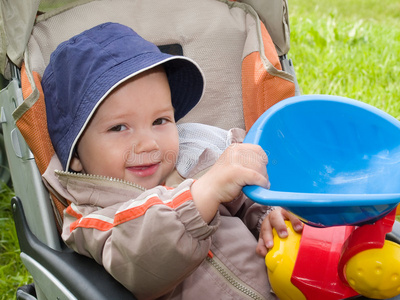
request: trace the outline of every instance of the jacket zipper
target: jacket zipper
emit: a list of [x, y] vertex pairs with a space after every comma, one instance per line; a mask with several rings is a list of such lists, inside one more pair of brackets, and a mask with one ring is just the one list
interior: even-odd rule
[[71, 172], [65, 171], [55, 170], [55, 174], [61, 177], [69, 177], [91, 182], [95, 181], [100, 182], [114, 183], [122, 185], [126, 187], [132, 187], [140, 190], [141, 191], [146, 191], [146, 188], [143, 187], [135, 183], [120, 179], [107, 176], [97, 175], [78, 173]]
[[236, 290], [239, 291], [248, 297], [248, 299], [262, 300], [266, 299], [262, 295], [249, 286], [240, 279], [232, 272], [214, 255], [209, 253], [209, 255], [205, 258], [217, 272], [221, 276]]

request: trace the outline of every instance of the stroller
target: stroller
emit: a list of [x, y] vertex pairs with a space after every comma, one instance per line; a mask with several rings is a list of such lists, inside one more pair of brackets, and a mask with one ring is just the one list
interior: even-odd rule
[[[34, 289], [21, 288], [17, 292], [17, 299], [134, 299], [133, 295], [117, 282], [97, 263], [66, 248], [60, 238], [59, 232], [62, 221], [62, 212], [67, 204], [48, 192], [42, 183], [41, 177], [54, 151], [47, 133], [43, 94], [40, 84], [40, 79], [49, 60], [49, 56], [59, 43], [87, 29], [104, 22], [117, 22], [134, 28], [140, 35], [158, 45], [161, 50], [174, 54], [183, 54], [197, 61], [205, 73], [207, 85], [202, 102], [181, 122], [198, 122], [225, 128], [237, 127], [248, 128], [269, 107], [283, 99], [294, 96], [298, 89], [291, 61], [286, 58], [289, 47], [289, 31], [287, 2], [279, 0], [271, 1], [244, 1], [240, 2], [208, 0], [140, 1], [127, 0], [75, 1], [45, 12], [38, 12], [39, 1], [20, 1], [2, 2], [1, 49], [0, 57], [1, 72], [6, 81], [1, 91], [1, 105], [2, 133], [4, 137], [8, 163], [16, 196], [11, 202], [21, 250], [21, 259], [34, 279]], [[48, 4], [56, 6], [55, 1], [44, 1], [41, 8]], [[229, 119], [220, 117], [229, 114]]]
[[[140, 35], [158, 45], [161, 50], [173, 54], [183, 54], [195, 60], [203, 70], [207, 81], [205, 94], [199, 105], [180, 122], [197, 122], [225, 128], [240, 127], [248, 130], [262, 113], [276, 103], [299, 93], [292, 63], [286, 56], [289, 50], [289, 29], [287, 0], [244, 0], [240, 1], [218, 0], [183, 0], [163, 1], [105, 0], [99, 1], [81, 0], [59, 5], [52, 1], [43, 1], [42, 5], [51, 4], [51, 9], [40, 6], [46, 13], [38, 12], [40, 1], [15, 0], [2, 3], [1, 42], [0, 62], [1, 72], [7, 81], [2, 88], [0, 95], [2, 130], [7, 157], [0, 155], [9, 166], [16, 197], [12, 199], [12, 207], [21, 250], [21, 259], [34, 279], [34, 286], [24, 287], [17, 291], [17, 299], [134, 299], [133, 295], [114, 279], [97, 263], [68, 249], [60, 239], [59, 231], [62, 223], [62, 211], [68, 204], [48, 192], [40, 180], [54, 151], [47, 132], [43, 93], [41, 89], [40, 80], [52, 52], [59, 43], [87, 29], [104, 22], [117, 22], [134, 28]], [[356, 299], [366, 299], [358, 295]]]

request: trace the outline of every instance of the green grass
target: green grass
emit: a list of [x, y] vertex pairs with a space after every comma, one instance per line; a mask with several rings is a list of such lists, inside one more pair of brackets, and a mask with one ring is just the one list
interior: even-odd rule
[[379, 108], [400, 119], [400, 64], [398, 63], [400, 50], [400, 1], [391, 1], [385, 0], [379, 1], [365, 0], [339, 1], [329, 0], [319, 1], [289, 0], [289, 6], [291, 29], [291, 47], [290, 56], [293, 60], [299, 83], [303, 94], [326, 94], [343, 96], [366, 102]]
[[[348, 97], [360, 100], [373, 105], [400, 119], [400, 68], [398, 52], [400, 54], [400, 0], [354, 0], [348, 1], [326, 0], [289, 0], [289, 6], [291, 33], [291, 50], [289, 56], [293, 59], [299, 83], [303, 94], [328, 94]], [[31, 281], [19, 258], [18, 244], [11, 215], [10, 204], [12, 193], [8, 188], [2, 187], [0, 197], [0, 299], [14, 299], [16, 287]]]
[[32, 280], [22, 263], [19, 257], [19, 247], [12, 216], [10, 201], [13, 195], [12, 190], [4, 184], [0, 186], [0, 262], [0, 299], [6, 300], [15, 298], [16, 289], [20, 286], [31, 282]]

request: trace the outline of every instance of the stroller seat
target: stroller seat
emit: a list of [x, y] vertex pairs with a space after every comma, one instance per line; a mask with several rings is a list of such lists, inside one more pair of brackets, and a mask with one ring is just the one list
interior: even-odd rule
[[[172, 19], [165, 12], [172, 9], [171, 4], [162, 4], [149, 1], [140, 4], [126, 0], [112, 1], [90, 2], [48, 18], [44, 15], [34, 28], [25, 53], [21, 82], [25, 101], [12, 113], [18, 127], [33, 152], [41, 173], [43, 173], [53, 153], [52, 147], [46, 129], [43, 94], [40, 87], [40, 79], [53, 51], [59, 43], [81, 32], [105, 21], [119, 22], [135, 29], [140, 35], [165, 49], [171, 49], [195, 60], [203, 70], [206, 80], [206, 89], [200, 104], [179, 122], [195, 122], [212, 125], [226, 129], [234, 127], [249, 128], [262, 112], [277, 102], [295, 94], [294, 75], [282, 70], [277, 53], [264, 26], [256, 26], [260, 22], [254, 11], [247, 5], [240, 3], [222, 2], [213, 0], [201, 1], [174, 1], [174, 7], [179, 8]], [[187, 17], [187, 12], [194, 9], [203, 12], [197, 15], [196, 22]], [[58, 30], [59, 24], [64, 24], [67, 19], [72, 26], [68, 31]], [[42, 136], [36, 137], [37, 130], [31, 130], [36, 126], [41, 129]]]

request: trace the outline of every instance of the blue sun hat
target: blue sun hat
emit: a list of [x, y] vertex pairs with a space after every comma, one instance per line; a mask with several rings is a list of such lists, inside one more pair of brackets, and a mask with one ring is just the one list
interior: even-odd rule
[[48, 129], [51, 140], [64, 169], [67, 170], [77, 142], [98, 106], [119, 85], [129, 79], [145, 71], [160, 65], [164, 66], [170, 86], [172, 103], [175, 110], [175, 120], [177, 121], [187, 114], [200, 100], [204, 91], [204, 76], [198, 65], [192, 60], [186, 57], [169, 55], [161, 52], [157, 46], [141, 37], [129, 27], [115, 23], [105, 23], [92, 28], [60, 44], [50, 57], [50, 62], [43, 75], [42, 84], [45, 98]]

